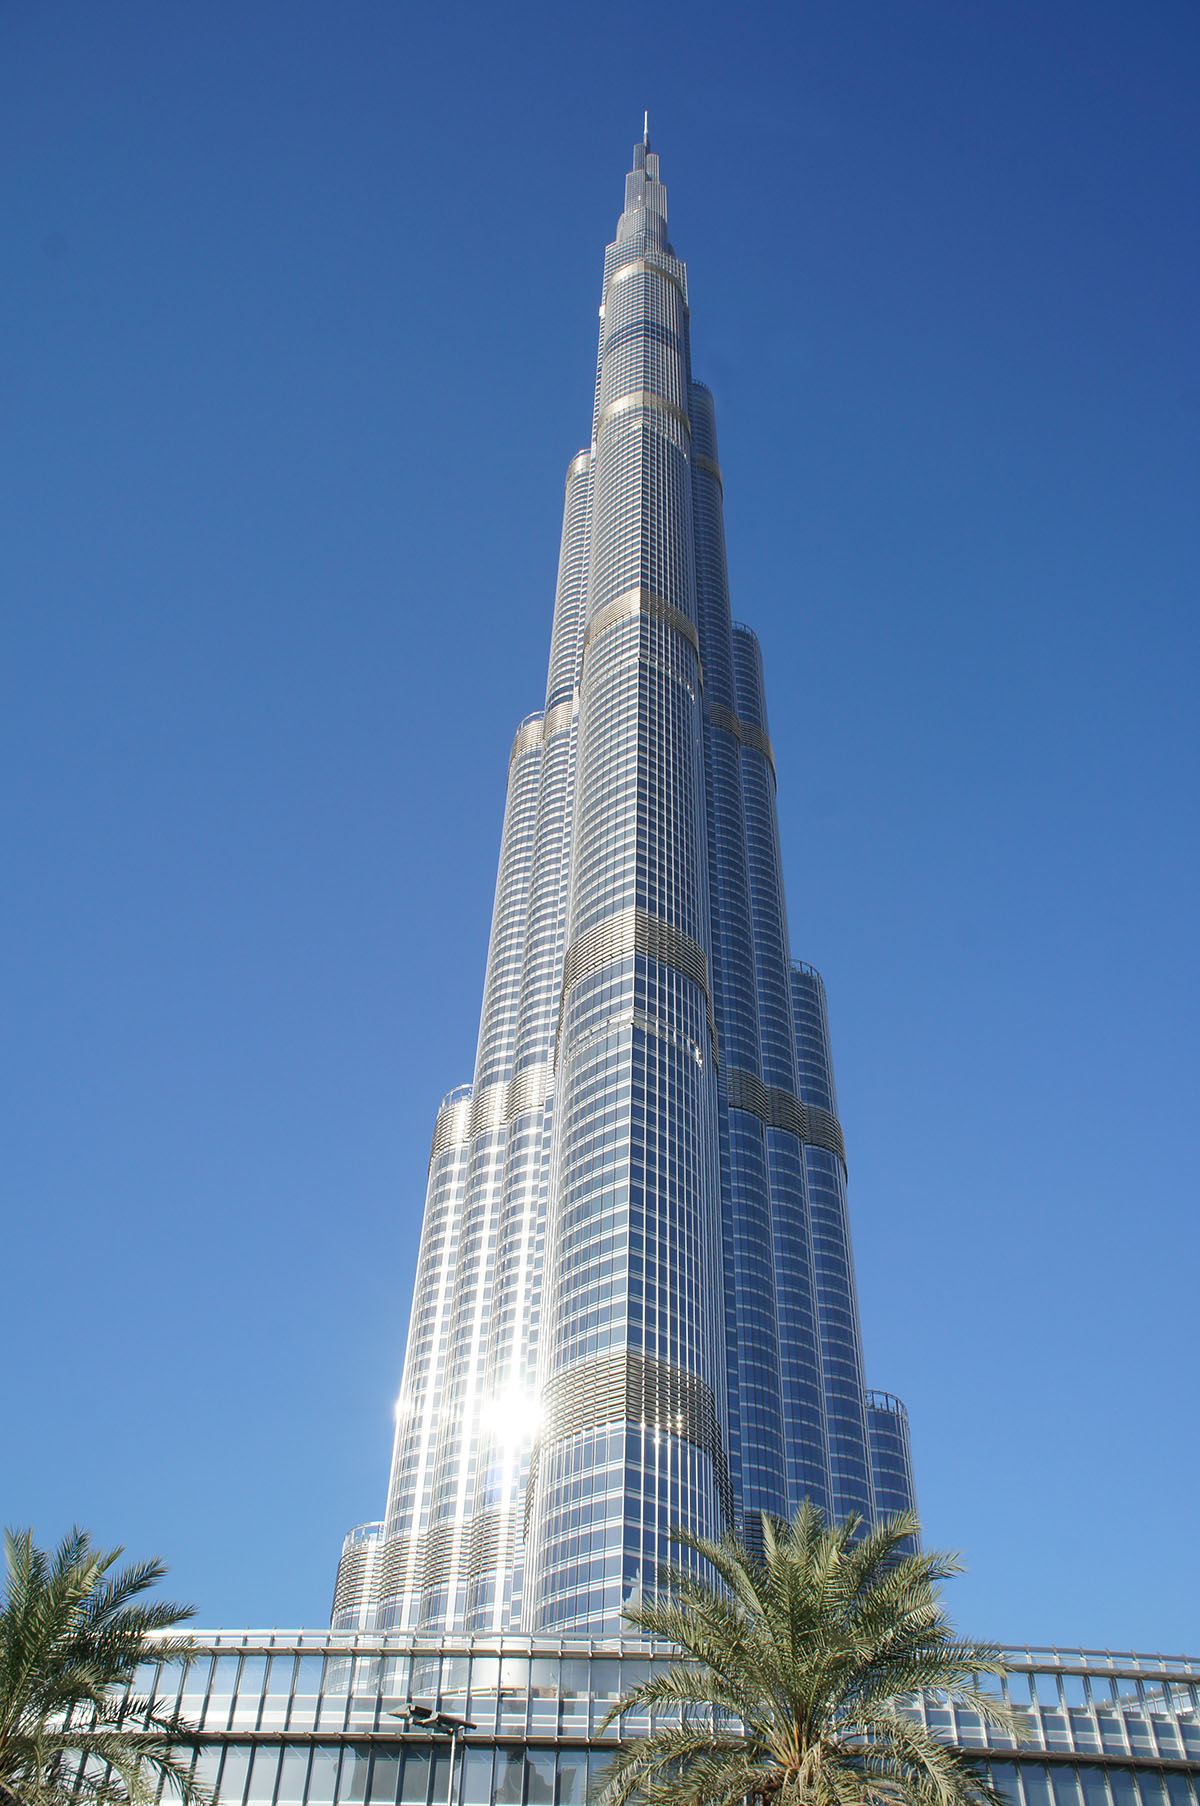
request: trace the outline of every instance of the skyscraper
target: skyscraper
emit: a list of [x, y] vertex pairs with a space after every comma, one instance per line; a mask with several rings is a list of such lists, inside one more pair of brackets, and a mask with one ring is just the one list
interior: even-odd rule
[[334, 1625], [447, 1632], [517, 1630], [570, 1637], [618, 1632], [622, 1608], [670, 1557], [670, 1525], [756, 1534], [762, 1510], [787, 1516], [807, 1494], [832, 1516], [893, 1510], [914, 1498], [903, 1406], [865, 1388], [824, 988], [817, 972], [790, 958], [760, 652], [754, 634], [730, 618], [713, 400], [691, 377], [686, 269], [668, 242], [666, 193], [647, 137], [635, 149], [615, 241], [606, 249], [591, 441], [569, 464], [545, 707], [522, 723], [513, 743], [474, 1078], [443, 1101], [436, 1123], [385, 1518], [346, 1538], [335, 1596]]

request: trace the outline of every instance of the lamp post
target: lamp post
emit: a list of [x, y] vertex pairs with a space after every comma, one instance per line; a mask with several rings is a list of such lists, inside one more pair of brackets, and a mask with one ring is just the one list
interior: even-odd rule
[[455, 1759], [459, 1740], [464, 1733], [478, 1728], [472, 1721], [450, 1714], [438, 1712], [431, 1708], [408, 1700], [403, 1707], [392, 1710], [387, 1715], [398, 1717], [430, 1737], [448, 1736], [450, 1741], [449, 1772], [446, 1806], [454, 1806]]

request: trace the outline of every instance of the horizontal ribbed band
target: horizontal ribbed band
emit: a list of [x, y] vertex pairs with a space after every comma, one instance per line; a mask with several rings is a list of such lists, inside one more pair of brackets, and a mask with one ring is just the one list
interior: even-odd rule
[[493, 1508], [477, 1512], [470, 1524], [467, 1545], [467, 1570], [469, 1575], [478, 1576], [512, 1558], [515, 1552], [516, 1526], [512, 1513]]
[[510, 771], [514, 761], [525, 753], [543, 746], [553, 735], [570, 729], [576, 706], [573, 700], [556, 705], [543, 715], [536, 715], [523, 722], [516, 732], [510, 754]]
[[338, 1564], [333, 1609], [335, 1613], [356, 1608], [362, 1604], [371, 1603], [378, 1595], [378, 1584], [380, 1544], [372, 1543], [343, 1551]]
[[539, 1108], [545, 1103], [551, 1087], [552, 1069], [549, 1062], [542, 1061], [526, 1067], [511, 1079], [483, 1087], [477, 1096], [468, 1095], [451, 1099], [442, 1105], [435, 1124], [430, 1159], [452, 1146], [465, 1144], [481, 1131], [505, 1126], [527, 1111]]
[[657, 1357], [632, 1349], [611, 1351], [587, 1360], [549, 1379], [543, 1394], [540, 1442], [543, 1453], [549, 1443], [610, 1423], [629, 1422], [656, 1433], [674, 1435], [717, 1457], [719, 1434], [712, 1390], [703, 1379]]
[[558, 1028], [560, 1034], [567, 992], [582, 979], [631, 954], [642, 953], [674, 968], [695, 983], [704, 994], [712, 1047], [716, 1059], [717, 1042], [706, 951], [694, 939], [671, 924], [633, 905], [601, 919], [577, 938], [568, 949], [564, 962]]
[[443, 1103], [438, 1113], [433, 1134], [430, 1159], [452, 1146], [465, 1143], [469, 1138], [472, 1100], [469, 1094], [453, 1098]]
[[682, 427], [690, 437], [691, 426], [689, 417], [685, 410], [657, 392], [641, 389], [617, 397], [601, 408], [597, 423], [598, 434], [610, 419], [630, 410], [645, 409], [660, 412]]
[[668, 1435], [690, 1443], [710, 1457], [722, 1506], [728, 1518], [732, 1516], [732, 1497], [724, 1446], [712, 1391], [704, 1379], [658, 1357], [633, 1349], [618, 1349], [596, 1356], [550, 1378], [542, 1395], [542, 1425], [532, 1459], [526, 1494], [526, 1532], [539, 1468], [549, 1445], [577, 1434], [616, 1423], [628, 1423], [655, 1434]]
[[766, 1086], [755, 1074], [731, 1066], [725, 1073], [726, 1094], [729, 1107], [745, 1110], [759, 1118], [766, 1126], [779, 1128], [795, 1134], [801, 1143], [826, 1149], [837, 1156], [845, 1172], [846, 1164], [843, 1133], [837, 1117], [822, 1107], [804, 1103], [793, 1093], [781, 1087]]
[[645, 587], [638, 586], [616, 596], [596, 611], [587, 624], [584, 641], [584, 653], [596, 638], [618, 622], [643, 612], [662, 622], [683, 637], [699, 656], [699, 641], [696, 627], [686, 614], [664, 598]]
[[723, 491], [723, 479], [721, 470], [717, 461], [703, 454], [693, 452], [692, 459], [693, 467], [701, 470], [714, 477]]
[[774, 763], [773, 750], [767, 734], [755, 724], [744, 721], [724, 705], [708, 703], [707, 714], [712, 723], [730, 734], [741, 743], [759, 752], [766, 758], [774, 774]]
[[686, 308], [686, 297], [681, 277], [674, 271], [644, 257], [636, 257], [614, 268], [604, 292], [605, 301], [612, 287], [638, 274], [648, 274], [660, 277], [673, 285], [679, 292]]
[[464, 1526], [458, 1520], [433, 1526], [427, 1531], [422, 1552], [422, 1584], [425, 1589], [431, 1590], [446, 1584], [451, 1563], [460, 1551]]
[[564, 481], [564, 488], [568, 487], [573, 479], [587, 471], [591, 462], [592, 455], [590, 451], [582, 450], [569, 463]]

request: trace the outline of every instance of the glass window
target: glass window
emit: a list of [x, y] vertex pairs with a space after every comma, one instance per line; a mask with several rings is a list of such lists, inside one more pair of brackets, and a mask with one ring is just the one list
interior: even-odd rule
[[234, 1690], [238, 1669], [238, 1658], [234, 1656], [222, 1656], [215, 1659], [212, 1686], [212, 1692], [216, 1694], [231, 1695]]
[[270, 1661], [267, 1691], [273, 1694], [291, 1695], [296, 1658], [289, 1654], [273, 1656]]
[[430, 1750], [410, 1746], [404, 1753], [403, 1771], [400, 1798], [405, 1806], [426, 1806], [429, 1793]]
[[1020, 1806], [1019, 1792], [1017, 1782], [1017, 1771], [1015, 1765], [1004, 1763], [992, 1763], [990, 1768], [993, 1784], [1015, 1806]]
[[225, 1753], [219, 1789], [221, 1806], [238, 1806], [244, 1795], [251, 1751], [247, 1746], [228, 1748]]
[[497, 1806], [521, 1806], [524, 1771], [524, 1751], [512, 1748], [501, 1748], [496, 1751], [495, 1789], [494, 1798]]
[[203, 1787], [215, 1790], [220, 1762], [220, 1749], [215, 1747], [199, 1749], [193, 1767], [193, 1777]]
[[1129, 1770], [1111, 1769], [1108, 1773], [1108, 1779], [1115, 1806], [1139, 1806], [1134, 1776]]
[[1051, 1806], [1052, 1796], [1047, 1769], [1043, 1764], [1021, 1763], [1020, 1771], [1026, 1806]]
[[473, 1658], [470, 1680], [470, 1690], [472, 1694], [495, 1694], [498, 1688], [500, 1672], [500, 1662], [498, 1657], [478, 1657]]
[[1195, 1806], [1197, 1796], [1188, 1775], [1171, 1771], [1164, 1776], [1167, 1793], [1172, 1806]]
[[489, 1748], [466, 1748], [463, 1757], [462, 1800], [464, 1806], [490, 1806], [493, 1763], [493, 1750]]
[[238, 1685], [239, 1698], [255, 1698], [262, 1693], [266, 1670], [266, 1657], [244, 1657]]
[[528, 1690], [529, 1660], [522, 1658], [504, 1658], [501, 1663], [499, 1682], [501, 1692], [524, 1695]]
[[559, 1662], [555, 1659], [540, 1658], [532, 1660], [530, 1687], [531, 1695], [536, 1698], [557, 1698], [559, 1689]]
[[558, 1806], [584, 1806], [587, 1792], [587, 1751], [560, 1749], [557, 1757], [558, 1779]]
[[374, 1758], [371, 1775], [369, 1798], [372, 1806], [395, 1806], [397, 1795], [401, 1762], [401, 1751], [376, 1751]]
[[407, 1699], [410, 1693], [410, 1659], [406, 1656], [386, 1659], [382, 1664], [381, 1693], [389, 1699]]
[[1102, 1768], [1081, 1768], [1079, 1774], [1085, 1806], [1109, 1806], [1109, 1797], [1106, 1779]]
[[555, 1753], [552, 1749], [537, 1749], [531, 1748], [526, 1751], [526, 1799], [529, 1806], [553, 1806], [556, 1764]]
[[445, 1656], [442, 1661], [441, 1688], [443, 1694], [466, 1694], [469, 1659], [464, 1655]]
[[335, 1798], [339, 1756], [340, 1752], [336, 1747], [318, 1746], [313, 1749], [307, 1796], [310, 1806], [328, 1806]]
[[1065, 1766], [1060, 1767], [1056, 1766], [1051, 1772], [1056, 1806], [1080, 1806], [1080, 1793], [1078, 1775], [1073, 1768]]
[[355, 1664], [353, 1687], [354, 1695], [373, 1699], [379, 1690], [381, 1665], [379, 1660], [359, 1658]]
[[1135, 1780], [1140, 1793], [1142, 1806], [1166, 1806], [1166, 1798], [1163, 1777], [1159, 1771], [1143, 1770], [1130, 1777]]
[[439, 1655], [424, 1655], [413, 1658], [411, 1687], [412, 1697], [424, 1701], [436, 1702], [440, 1684], [441, 1672], [441, 1659]]
[[564, 1700], [573, 1699], [587, 1699], [591, 1690], [590, 1664], [586, 1660], [574, 1659], [563, 1659], [559, 1665], [561, 1694]]
[[345, 1806], [360, 1806], [365, 1797], [370, 1761], [369, 1750], [359, 1746], [348, 1751], [342, 1763], [337, 1799]]
[[614, 1751], [610, 1749], [599, 1749], [593, 1746], [588, 1752], [588, 1779], [589, 1791], [595, 1786], [598, 1780], [604, 1773], [613, 1759]]
[[299, 1658], [295, 1683], [295, 1694], [305, 1696], [311, 1696], [319, 1693], [321, 1687], [323, 1660], [320, 1656], [309, 1656]]
[[307, 1777], [309, 1751], [305, 1748], [284, 1748], [282, 1760], [277, 1795], [279, 1802], [303, 1802], [306, 1796], [305, 1782]]
[[199, 1697], [207, 1692], [213, 1664], [208, 1656], [200, 1656], [180, 1671], [179, 1686], [180, 1692], [190, 1697], [191, 1710], [196, 1711], [200, 1709]]
[[280, 1761], [280, 1751], [278, 1747], [259, 1745], [254, 1748], [247, 1799], [251, 1806], [263, 1806], [272, 1800]]

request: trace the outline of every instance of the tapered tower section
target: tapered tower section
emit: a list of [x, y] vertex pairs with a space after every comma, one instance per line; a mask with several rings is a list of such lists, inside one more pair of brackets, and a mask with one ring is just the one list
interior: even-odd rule
[[775, 809], [775, 774], [757, 640], [730, 617], [713, 398], [691, 378], [686, 270], [668, 240], [666, 195], [647, 136], [635, 149], [616, 237], [606, 252], [591, 441], [569, 464], [545, 706], [514, 739], [474, 1081], [445, 1099], [437, 1121], [385, 1519], [350, 1533], [342, 1555], [333, 1616], [339, 1626], [594, 1636], [618, 1632], [621, 1613], [668, 1557], [671, 1525], [757, 1536], [762, 1512], [788, 1513], [807, 1495], [829, 1513], [873, 1515], [912, 1495], [906, 1420], [898, 1401], [865, 1392], [846, 1207], [845, 1166], [820, 977], [791, 959]]

